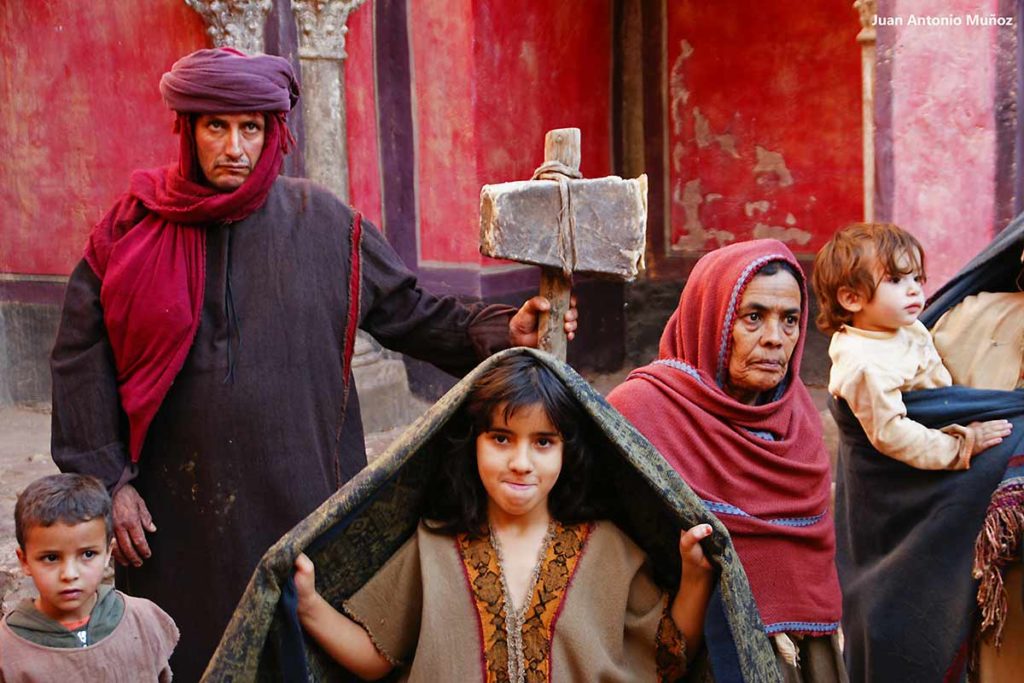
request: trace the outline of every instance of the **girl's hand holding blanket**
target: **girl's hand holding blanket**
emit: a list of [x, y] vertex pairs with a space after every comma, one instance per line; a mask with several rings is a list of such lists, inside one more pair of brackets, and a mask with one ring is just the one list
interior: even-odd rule
[[679, 589], [672, 604], [671, 611], [672, 619], [683, 635], [686, 643], [687, 658], [691, 659], [700, 648], [704, 618], [713, 583], [713, 570], [700, 545], [701, 540], [710, 537], [713, 528], [708, 524], [701, 524], [681, 533], [679, 546], [682, 568]]

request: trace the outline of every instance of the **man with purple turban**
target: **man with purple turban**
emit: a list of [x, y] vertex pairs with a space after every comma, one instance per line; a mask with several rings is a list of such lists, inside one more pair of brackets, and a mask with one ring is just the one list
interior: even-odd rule
[[[172, 665], [179, 681], [198, 679], [263, 551], [366, 464], [359, 404], [349, 371], [357, 327], [366, 330], [387, 346], [461, 376], [493, 351], [512, 345], [536, 345], [536, 317], [549, 303], [533, 298], [518, 311], [504, 306], [465, 305], [423, 292], [380, 233], [326, 190], [310, 182], [278, 175], [293, 139], [284, 119], [298, 99], [298, 87], [287, 59], [247, 55], [232, 49], [200, 50], [178, 61], [159, 83], [164, 100], [177, 115], [180, 150], [178, 164], [132, 173], [130, 188], [91, 232], [84, 258], [69, 278], [60, 330], [52, 356], [53, 392], [52, 454], [61, 470], [96, 475], [113, 492], [120, 588], [153, 600], [172, 615], [182, 634]], [[566, 332], [575, 331], [575, 309], [565, 319]]]

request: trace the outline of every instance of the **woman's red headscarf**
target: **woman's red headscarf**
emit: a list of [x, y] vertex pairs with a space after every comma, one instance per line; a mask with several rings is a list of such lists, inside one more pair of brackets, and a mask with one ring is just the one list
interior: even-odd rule
[[[607, 398], [644, 434], [728, 528], [749, 578], [767, 632], [828, 633], [836, 630], [841, 613], [841, 595], [834, 561], [835, 535], [830, 509], [830, 461], [822, 439], [819, 414], [798, 374], [808, 317], [808, 297], [802, 271], [788, 248], [776, 240], [758, 240], [731, 245], [705, 255], [696, 265], [687, 282], [678, 307], [666, 325], [659, 348], [659, 360], [636, 370]], [[740, 403], [723, 390], [732, 348], [732, 329], [745, 289], [761, 268], [773, 260], [789, 263], [799, 276], [802, 297], [800, 335], [790, 360], [788, 374], [769, 401], [756, 406]]]
[[[187, 355], [200, 321], [206, 274], [206, 227], [243, 220], [263, 205], [283, 165], [283, 156], [293, 141], [284, 118], [298, 96], [298, 87], [287, 59], [265, 55], [249, 57], [234, 49], [199, 50], [176, 62], [160, 83], [167, 106], [179, 113], [174, 128], [181, 138], [179, 162], [169, 166], [133, 172], [129, 190], [91, 231], [84, 258], [102, 283], [100, 293], [104, 321], [114, 356], [121, 402], [129, 421], [129, 451], [132, 462], [139, 460], [146, 432]], [[233, 192], [222, 192], [204, 183], [196, 156], [193, 114], [264, 111], [266, 120], [264, 149], [246, 181]]]

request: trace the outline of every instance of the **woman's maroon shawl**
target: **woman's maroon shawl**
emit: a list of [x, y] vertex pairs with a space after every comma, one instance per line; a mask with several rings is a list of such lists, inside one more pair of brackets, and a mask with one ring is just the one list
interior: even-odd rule
[[[681, 296], [679, 306], [666, 325], [660, 344], [658, 361], [634, 371], [607, 399], [644, 434], [727, 526], [743, 564], [768, 632], [828, 633], [836, 630], [841, 613], [841, 598], [835, 564], [835, 534], [830, 510], [830, 466], [821, 431], [819, 415], [798, 373], [806, 333], [808, 298], [802, 271], [788, 248], [776, 240], [757, 240], [728, 246], [705, 255], [696, 265]], [[792, 356], [787, 377], [770, 402], [755, 406], [741, 404], [722, 390], [731, 351], [731, 330], [746, 286], [761, 268], [770, 261], [787, 261], [800, 274], [802, 295], [801, 334]]]
[[204, 294], [206, 265], [206, 226], [241, 221], [262, 206], [280, 172], [290, 136], [281, 113], [267, 113], [264, 150], [247, 180], [234, 192], [222, 192], [199, 182], [191, 118], [180, 113], [175, 126], [181, 137], [180, 162], [166, 167], [133, 172], [129, 190], [91, 231], [84, 258], [102, 283], [100, 293], [104, 321], [114, 356], [121, 404], [129, 420], [129, 451], [132, 462], [139, 460], [146, 432], [184, 361], [198, 328]]

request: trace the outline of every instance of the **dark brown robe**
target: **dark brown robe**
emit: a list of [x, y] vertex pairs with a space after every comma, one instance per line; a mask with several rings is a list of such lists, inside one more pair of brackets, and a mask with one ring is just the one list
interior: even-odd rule
[[[196, 681], [207, 663], [256, 564], [267, 548], [366, 464], [359, 404], [354, 385], [346, 393], [342, 362], [348, 311], [353, 212], [325, 190], [307, 181], [281, 177], [262, 208], [238, 224], [208, 227], [205, 295], [200, 326], [187, 358], [149, 429], [133, 483], [149, 507], [158, 531], [148, 536], [153, 555], [142, 567], [118, 571], [118, 586], [127, 593], [151, 599], [172, 615], [183, 636], [172, 663], [177, 680]], [[61, 470], [95, 475], [112, 489], [128, 472], [126, 421], [119, 402], [114, 368], [99, 301], [100, 282], [83, 260], [69, 279], [62, 321], [53, 353], [53, 457]], [[388, 347], [427, 361], [461, 376], [494, 351], [508, 345], [509, 307], [464, 306], [451, 297], [438, 298], [423, 292], [380, 233], [364, 223], [360, 250], [361, 287], [359, 325]]]

